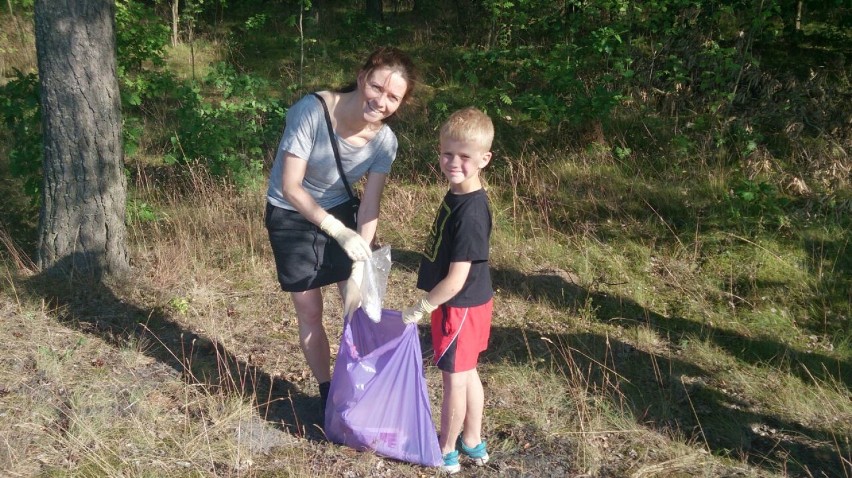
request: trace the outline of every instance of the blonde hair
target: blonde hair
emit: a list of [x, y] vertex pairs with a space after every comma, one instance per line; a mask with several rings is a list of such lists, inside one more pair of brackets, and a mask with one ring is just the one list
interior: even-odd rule
[[475, 107], [467, 107], [456, 111], [442, 124], [439, 137], [458, 141], [473, 142], [482, 147], [487, 151], [490, 151], [494, 136], [494, 128], [490, 117]]

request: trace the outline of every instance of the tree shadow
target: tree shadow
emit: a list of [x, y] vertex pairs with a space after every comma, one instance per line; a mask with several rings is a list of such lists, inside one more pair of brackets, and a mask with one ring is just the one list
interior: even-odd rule
[[[630, 241], [655, 250], [676, 251], [693, 257], [693, 263], [700, 265], [741, 246], [772, 255], [772, 251], [758, 245], [765, 238], [786, 251], [801, 250], [808, 272], [821, 283], [816, 288], [792, 299], [799, 310], [812, 310], [815, 318], [803, 313], [796, 325], [808, 334], [829, 334], [849, 330], [850, 312], [848, 242], [849, 221], [842, 205], [832, 206], [834, 199], [817, 195], [812, 200], [790, 198], [780, 191], [753, 191], [759, 197], [750, 202], [720, 190], [712, 181], [700, 178], [679, 180], [638, 173], [631, 169], [643, 165], [630, 162], [614, 164], [613, 169], [590, 170], [568, 167], [554, 178], [557, 187], [547, 195], [530, 192], [528, 197], [513, 188], [498, 190], [502, 202], [535, 215], [547, 229], [578, 235], [590, 233], [602, 243], [622, 244]], [[749, 268], [761, 268], [761, 261], [756, 260], [733, 272], [734, 279], [748, 275]], [[809, 237], [824, 234], [822, 224], [836, 231], [831, 239], [816, 240]], [[781, 302], [789, 296], [782, 291], [772, 296]], [[761, 297], [759, 293], [744, 298]], [[821, 314], [834, 315], [826, 319]]]
[[[798, 476], [846, 476], [851, 471], [839, 456], [849, 456], [851, 450], [828, 429], [810, 427], [758, 411], [757, 405], [729, 390], [713, 372], [691, 362], [676, 345], [666, 345], [665, 354], [648, 353], [614, 337], [588, 333], [550, 333], [533, 328], [525, 330], [515, 327], [494, 327], [487, 351], [482, 356], [483, 363], [509, 360], [521, 363], [535, 363], [535, 358], [548, 357], [569, 380], [581, 375], [595, 386], [595, 390], [608, 391], [642, 425], [661, 431], [678, 431], [707, 446], [714, 454], [746, 459], [753, 465], [777, 472], [784, 468]], [[557, 275], [539, 274], [528, 275], [511, 269], [494, 269], [493, 274], [495, 289], [533, 301], [544, 301], [555, 307], [579, 313], [591, 313], [593, 319], [602, 322], [619, 323], [624, 320], [650, 328], [659, 336], [667, 337], [669, 344], [678, 344], [686, 340], [705, 340], [722, 349], [739, 361], [754, 365], [773, 367], [792, 374], [809, 383], [816, 378], [849, 386], [852, 375], [849, 362], [814, 353], [799, 351], [771, 338], [754, 338], [676, 317], [664, 317], [625, 298], [587, 290]], [[576, 374], [576, 369], [591, 372]]]
[[595, 320], [606, 322], [626, 320], [648, 325], [666, 336], [673, 343], [695, 339], [706, 340], [723, 349], [738, 360], [754, 365], [769, 365], [790, 362], [789, 372], [805, 381], [816, 379], [836, 382], [848, 387], [852, 386], [852, 364], [847, 360], [831, 357], [815, 351], [802, 351], [770, 337], [748, 337], [730, 330], [721, 329], [708, 323], [699, 323], [676, 316], [666, 317], [641, 306], [630, 299], [601, 292], [592, 292], [555, 274], [526, 274], [510, 269], [493, 269], [494, 286], [511, 294], [534, 300], [542, 300], [553, 306], [575, 312], [582, 308], [594, 311]]
[[314, 441], [325, 441], [318, 397], [308, 396], [290, 381], [270, 375], [261, 368], [238, 358], [213, 337], [209, 337], [191, 330], [176, 321], [162, 308], [141, 308], [116, 296], [110, 286], [91, 277], [76, 275], [72, 265], [81, 259], [68, 256], [56, 262], [55, 266], [22, 281], [24, 288], [28, 293], [56, 306], [58, 312], [57, 320], [63, 325], [97, 337], [117, 348], [126, 347], [132, 340], [152, 344], [141, 352], [173, 369], [183, 380], [192, 385], [201, 385], [207, 393], [219, 393], [251, 400], [259, 415], [274, 426], [288, 433]]
[[394, 267], [401, 267], [407, 270], [417, 272], [419, 268], [422, 255], [418, 252], [402, 249], [392, 248], [391, 255]]
[[[767, 336], [750, 337], [706, 323], [700, 323], [677, 316], [666, 317], [642, 306], [628, 298], [592, 291], [573, 282], [569, 276], [560, 272], [528, 274], [513, 269], [501, 268], [492, 268], [492, 277], [494, 288], [530, 301], [543, 301], [554, 307], [564, 309], [576, 314], [582, 309], [593, 310], [595, 319], [602, 322], [625, 321], [649, 325], [666, 336], [674, 344], [695, 339], [706, 340], [721, 348], [737, 359], [752, 365], [775, 365], [789, 363], [789, 372], [807, 382], [815, 379], [840, 383], [848, 388], [852, 386], [852, 362], [810, 350], [801, 350]], [[395, 264], [416, 271], [419, 266], [420, 254], [413, 251], [394, 249], [392, 255]]]
[[[613, 337], [589, 333], [569, 334], [539, 333], [514, 327], [493, 327], [488, 351], [482, 356], [481, 363], [503, 363], [507, 360], [525, 364], [535, 363], [535, 358], [545, 358], [544, 362], [536, 365], [558, 370], [570, 386], [610, 397], [618, 413], [634, 418], [637, 424], [668, 436], [681, 434], [689, 441], [704, 447], [713, 454], [745, 460], [754, 466], [773, 472], [784, 470], [791, 476], [846, 477], [839, 450], [832, 445], [837, 442], [829, 431], [809, 427], [756, 411], [748, 399], [724, 390], [724, 382], [714, 378], [713, 373], [684, 359], [666, 357], [646, 352]], [[506, 349], [518, 352], [505, 354]]]
[[811, 318], [814, 322], [822, 324], [823, 330], [816, 330], [816, 332], [827, 334], [840, 333], [849, 334], [852, 329], [852, 255], [848, 252], [852, 234], [848, 229], [842, 239], [832, 240], [820, 240], [809, 237], [804, 240], [803, 249], [809, 252], [806, 264], [813, 275], [818, 278], [817, 290], [823, 291], [824, 310], [831, 311], [830, 315], [818, 318]]

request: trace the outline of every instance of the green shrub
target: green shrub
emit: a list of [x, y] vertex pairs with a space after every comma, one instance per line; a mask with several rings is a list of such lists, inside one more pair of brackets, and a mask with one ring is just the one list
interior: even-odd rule
[[[247, 186], [255, 182], [263, 175], [264, 153], [280, 133], [286, 109], [280, 100], [270, 99], [266, 93], [268, 85], [265, 80], [251, 75], [238, 73], [230, 65], [221, 62], [215, 66], [204, 80], [203, 86], [209, 87], [212, 91], [202, 92], [202, 86], [189, 82], [178, 86], [175, 97], [179, 106], [175, 114], [175, 133], [170, 138], [172, 150], [166, 157], [166, 162], [172, 164], [186, 164], [199, 161], [208, 167], [213, 175], [230, 177], [240, 186]], [[217, 96], [221, 98], [217, 102], [208, 98]]]
[[31, 199], [32, 203], [37, 203], [40, 196], [42, 177], [42, 140], [39, 84], [37, 74], [24, 74], [16, 69], [14, 79], [0, 87], [0, 109], [5, 127], [10, 133], [9, 169], [12, 175], [22, 179], [26, 195]]

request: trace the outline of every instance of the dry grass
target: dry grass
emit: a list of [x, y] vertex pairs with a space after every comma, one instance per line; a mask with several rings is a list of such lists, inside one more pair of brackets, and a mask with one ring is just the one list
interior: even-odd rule
[[[421, 476], [432, 472], [327, 444], [312, 423], [311, 400], [317, 394], [296, 343], [295, 322], [286, 295], [278, 292], [262, 219], [263, 194], [239, 191], [196, 171], [184, 178], [179, 187], [155, 187], [154, 178], [137, 177], [136, 197], [150, 205], [157, 219], [130, 224], [134, 279], [94, 295], [69, 283], [44, 296], [36, 275], [18, 253], [5, 262], [2, 339], [4, 362], [2, 404], [3, 463], [14, 477], [46, 472], [61, 475], [134, 476], [154, 474], [256, 476], [268, 474], [348, 476]], [[698, 329], [692, 339], [671, 343], [671, 329], [647, 314], [647, 303], [645, 317], [631, 317], [628, 309], [610, 316], [607, 296], [622, 286], [596, 282], [595, 277], [631, 276], [632, 262], [648, 254], [623, 252], [587, 235], [573, 235], [562, 245], [543, 230], [526, 243], [510, 218], [512, 208], [498, 200], [494, 202], [498, 228], [494, 248], [498, 301], [491, 344], [481, 367], [488, 399], [485, 429], [496, 463], [482, 472], [522, 476], [537, 475], [544, 469], [562, 470], [565, 476], [784, 476], [782, 462], [748, 460], [747, 455], [722, 457], [711, 433], [732, 434], [712, 417], [722, 409], [717, 392], [748, 406], [755, 437], [763, 433], [796, 452], [795, 434], [813, 430], [835, 431], [836, 445], [811, 437], [804, 441], [814, 449], [846, 453], [842, 422], [852, 417], [846, 385], [824, 376], [805, 381], [778, 363], [745, 364]], [[408, 186], [392, 183], [386, 192], [382, 240], [393, 245], [396, 262], [391, 274], [386, 306], [401, 309], [415, 292], [416, 251], [434, 211], [423, 205], [436, 204], [443, 192], [440, 186]], [[662, 257], [660, 278], [694, 289], [683, 255]], [[426, 367], [434, 410], [438, 410], [440, 377], [434, 367]], [[335, 292], [330, 290], [325, 299], [329, 318], [341, 313]], [[286, 383], [285, 394], [262, 384], [276, 380]], [[340, 321], [327, 321], [332, 338], [340, 333]], [[583, 251], [574, 258], [563, 255], [569, 249]], [[799, 425], [783, 429], [776, 422]]]
[[5, 84], [8, 79], [14, 77], [14, 69], [18, 70], [25, 74], [35, 73], [37, 69], [35, 44], [33, 30], [33, 22], [22, 17], [3, 14], [0, 18], [0, 85]]
[[[808, 332], [786, 325], [792, 336], [784, 343], [760, 335], [772, 327], [717, 308], [737, 293], [742, 309], [766, 291], [760, 283], [794, 277], [808, 291], [810, 276], [798, 266], [804, 256], [772, 242], [733, 240], [735, 255], [715, 255], [707, 237], [696, 235], [687, 242], [676, 234], [664, 245], [621, 239], [587, 227], [564, 230], [531, 222], [542, 204], [536, 197], [516, 202], [513, 187], [493, 178], [490, 185], [496, 226], [492, 254], [498, 304], [490, 345], [481, 364], [488, 399], [485, 430], [495, 463], [471, 475], [537, 476], [547, 470], [561, 476], [845, 476], [825, 466], [848, 462], [850, 437], [843, 425], [852, 419], [848, 383], [829, 370], [812, 367], [843, 359], [845, 351], [817, 348], [811, 360], [793, 344]], [[262, 217], [264, 197], [261, 191], [241, 191], [192, 167], [179, 177], [161, 177], [139, 167], [132, 187], [134, 199], [150, 213], [130, 222], [131, 255], [136, 274], [129, 281], [102, 289], [81, 284], [45, 285], [9, 234], [0, 235], [8, 255], [4, 261], [2, 349], [4, 360], [0, 398], [6, 412], [0, 419], [3, 464], [14, 477], [48, 472], [55, 475], [136, 476], [155, 474], [201, 476], [424, 476], [433, 472], [325, 443], [312, 410], [317, 392], [297, 345], [295, 319], [287, 296], [278, 290]], [[414, 297], [418, 250], [444, 190], [438, 183], [404, 184], [394, 180], [386, 189], [380, 237], [393, 246], [394, 262], [385, 306], [400, 310]], [[434, 412], [438, 410], [440, 377], [434, 367], [425, 368]], [[328, 318], [341, 314], [336, 292], [329, 289], [325, 299]], [[340, 334], [341, 321], [326, 321], [333, 343]], [[645, 223], [618, 225], [628, 238]], [[573, 168], [592, 178], [592, 165]]]

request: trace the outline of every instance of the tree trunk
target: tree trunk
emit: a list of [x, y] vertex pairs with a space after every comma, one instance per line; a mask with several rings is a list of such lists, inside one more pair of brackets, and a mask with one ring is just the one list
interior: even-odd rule
[[801, 31], [802, 12], [803, 6], [803, 0], [798, 0], [796, 6], [795, 31], [797, 32]]
[[367, 17], [375, 21], [382, 21], [383, 17], [383, 5], [382, 0], [366, 0], [366, 13]]
[[171, 6], [172, 24], [172, 47], [176, 47], [180, 38], [178, 38], [179, 30], [179, 0], [172, 0]]
[[126, 242], [125, 210], [126, 204], [126, 183], [123, 160], [120, 100], [116, 71], [115, 6], [111, 0], [78, 0], [71, 2], [36, 0], [34, 9], [37, 56], [40, 84], [44, 149], [42, 205], [39, 224], [38, 265], [43, 270], [60, 274], [83, 274], [97, 279], [120, 276], [129, 270]]
[[308, 14], [309, 17], [313, 17], [314, 24], [318, 27], [320, 20], [320, 12], [323, 8], [323, 4], [322, 0], [312, 0]]

